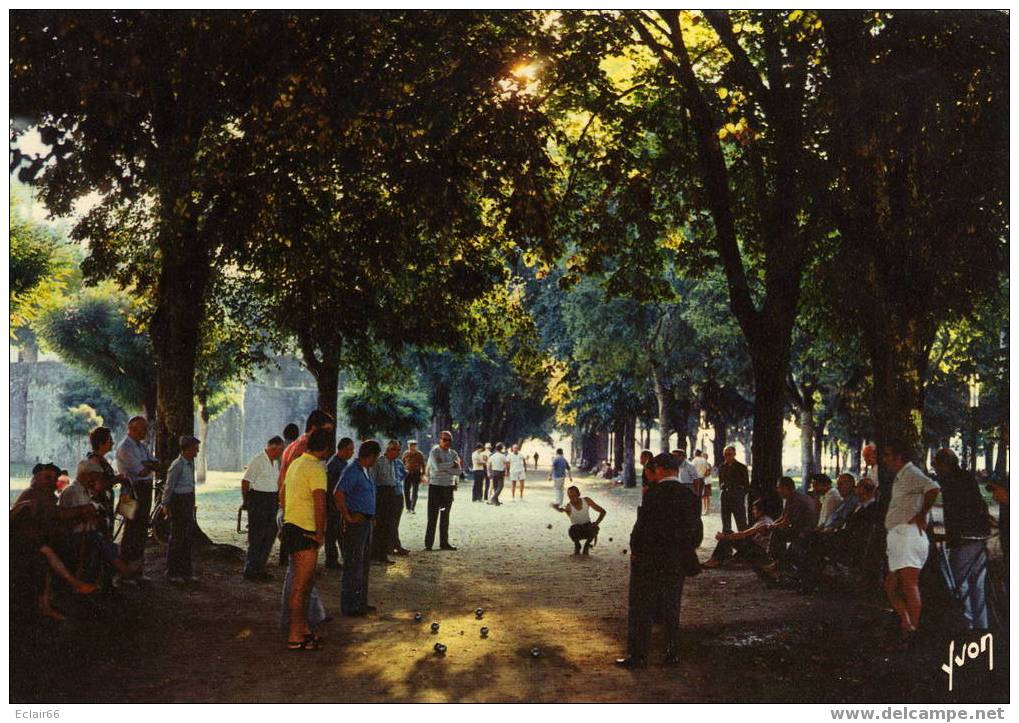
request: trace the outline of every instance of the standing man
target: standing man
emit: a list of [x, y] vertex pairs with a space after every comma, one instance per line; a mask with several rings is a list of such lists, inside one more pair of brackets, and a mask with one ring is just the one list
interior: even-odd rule
[[572, 477], [572, 471], [570, 466], [564, 455], [562, 448], [558, 448], [553, 459], [551, 464], [549, 478], [553, 483], [556, 499], [553, 506], [558, 509], [562, 507], [563, 503], [565, 481], [568, 474], [571, 483], [573, 482]]
[[519, 445], [515, 444], [511, 447], [511, 452], [507, 455], [507, 461], [509, 469], [509, 475], [511, 483], [511, 498], [515, 500], [517, 483], [519, 482], [520, 486], [520, 497], [523, 501], [524, 487], [526, 476], [526, 469], [524, 457], [519, 452]]
[[118, 473], [127, 479], [128, 483], [121, 486], [121, 495], [133, 496], [138, 502], [134, 519], [125, 521], [121, 549], [123, 559], [137, 567], [138, 574], [122, 580], [146, 583], [150, 580], [144, 573], [144, 548], [148, 533], [148, 525], [153, 498], [153, 478], [159, 464], [144, 442], [148, 433], [148, 423], [144, 416], [135, 416], [128, 423], [127, 435], [117, 448], [116, 457]]
[[928, 514], [940, 491], [939, 485], [928, 477], [909, 460], [910, 450], [901, 440], [891, 439], [884, 443], [882, 453], [884, 465], [894, 477], [889, 505], [886, 514], [888, 574], [885, 581], [885, 590], [890, 603], [899, 616], [903, 642], [909, 641], [918, 628], [922, 606], [919, 587], [919, 577], [928, 557], [929, 541], [926, 532]]
[[507, 457], [504, 451], [504, 447], [502, 443], [497, 443], [495, 452], [489, 458], [488, 464], [492, 480], [492, 498], [488, 503], [497, 506], [502, 504], [499, 500], [499, 496], [503, 490], [507, 463]]
[[166, 483], [162, 504], [163, 515], [171, 522], [171, 530], [167, 548], [166, 565], [167, 580], [174, 583], [197, 582], [198, 578], [193, 573], [191, 554], [191, 541], [194, 533], [196, 508], [195, 499], [195, 476], [194, 461], [199, 449], [199, 440], [188, 434], [179, 438], [180, 454], [169, 466], [166, 476]]
[[652, 627], [657, 611], [661, 615], [666, 637], [665, 664], [679, 663], [679, 624], [680, 604], [685, 576], [699, 574], [699, 563], [695, 552], [703, 537], [699, 500], [690, 489], [679, 483], [677, 461], [671, 454], [663, 453], [656, 456], [648, 473], [651, 483], [643, 499], [630, 539], [631, 558], [628, 623], [627, 656], [616, 660], [616, 664], [628, 668], [643, 668], [647, 666]]
[[685, 450], [679, 449], [672, 452], [677, 461], [678, 469], [678, 478], [680, 483], [690, 488], [693, 493], [699, 498], [701, 490], [697, 483], [698, 479], [698, 474], [694, 465], [687, 460]]
[[732, 532], [732, 523], [734, 519], [738, 531], [743, 531], [747, 526], [746, 509], [746, 497], [749, 490], [749, 475], [747, 467], [735, 458], [736, 451], [734, 447], [728, 445], [723, 452], [723, 463], [718, 470], [719, 485], [721, 492], [721, 519], [724, 533]]
[[980, 493], [977, 481], [971, 472], [961, 469], [958, 459], [952, 450], [945, 448], [936, 451], [933, 462], [941, 490], [948, 561], [957, 598], [963, 602], [963, 612], [967, 629], [984, 629], [988, 628], [985, 588], [987, 568], [986, 540], [990, 535], [990, 518], [987, 506]]
[[[316, 430], [323, 429], [332, 435], [335, 429], [335, 419], [328, 413], [318, 409], [310, 413], [306, 421], [305, 433], [287, 445], [281, 457], [278, 487], [281, 495], [280, 504], [280, 511], [276, 516], [282, 529], [282, 508], [283, 504], [282, 493], [286, 474], [291, 463], [303, 455], [307, 450], [310, 437]], [[288, 554], [284, 539], [281, 537], [279, 560], [280, 566], [287, 566]], [[285, 435], [288, 430], [284, 430]]]
[[265, 567], [277, 533], [276, 514], [279, 507], [278, 494], [279, 461], [285, 444], [281, 437], [276, 436], [269, 440], [265, 449], [256, 454], [248, 464], [241, 482], [243, 507], [248, 513], [248, 549], [244, 571], [244, 579], [251, 581], [266, 581], [272, 579]]
[[378, 458], [370, 473], [376, 487], [375, 515], [376, 521], [372, 551], [372, 560], [387, 565], [396, 563], [387, 556], [396, 545], [397, 506], [402, 506], [403, 502], [402, 495], [398, 495], [395, 461], [400, 451], [400, 443], [395, 440], [388, 440], [384, 455]]
[[490, 486], [489, 459], [492, 453], [492, 446], [490, 442], [485, 443], [481, 458], [482, 458], [484, 477], [484, 483], [483, 500], [487, 502], [489, 498]]
[[695, 469], [697, 476], [694, 483], [696, 489], [699, 485], [702, 504], [702, 516], [709, 513], [711, 489], [710, 483], [711, 465], [708, 461], [706, 452], [695, 450], [694, 458], [691, 462]]
[[425, 549], [430, 551], [433, 545], [437, 520], [439, 524], [440, 550], [457, 550], [449, 542], [449, 519], [454, 496], [453, 491], [454, 478], [462, 472], [461, 460], [455, 450], [451, 450], [452, 436], [449, 431], [441, 431], [439, 437], [439, 443], [431, 450], [428, 461], [428, 511], [425, 541]]
[[339, 540], [341, 525], [340, 515], [335, 503], [334, 494], [336, 486], [354, 451], [354, 441], [348, 437], [342, 437], [337, 444], [336, 452], [330, 459], [326, 466], [327, 486], [327, 520], [325, 542], [325, 564], [327, 569], [343, 569], [339, 557]]
[[534, 470], [537, 471], [538, 467], [539, 455], [540, 454], [536, 451], [533, 456], [534, 462]]
[[481, 502], [484, 498], [484, 482], [486, 474], [486, 462], [484, 456], [484, 446], [481, 444], [477, 444], [472, 454], [472, 471], [473, 479], [472, 502]]
[[374, 440], [367, 440], [360, 445], [357, 460], [346, 467], [336, 487], [334, 495], [336, 504], [342, 518], [341, 535], [341, 548], [344, 564], [341, 582], [341, 613], [346, 616], [362, 617], [375, 610], [367, 601], [373, 526], [375, 522], [375, 500], [376, 487], [369, 475], [381, 452], [380, 444]]
[[408, 440], [408, 449], [401, 458], [407, 474], [403, 484], [405, 505], [408, 512], [415, 514], [417, 500], [425, 462], [424, 455], [418, 450], [418, 444], [416, 440]]

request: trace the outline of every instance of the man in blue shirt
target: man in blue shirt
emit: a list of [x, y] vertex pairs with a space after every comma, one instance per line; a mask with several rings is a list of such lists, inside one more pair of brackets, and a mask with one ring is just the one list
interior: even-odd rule
[[360, 445], [357, 461], [345, 467], [333, 494], [341, 519], [340, 547], [344, 563], [341, 581], [341, 613], [346, 616], [362, 617], [376, 608], [367, 603], [371, 543], [376, 509], [376, 485], [368, 474], [379, 458], [382, 449], [376, 440], [368, 440]]
[[170, 520], [171, 529], [167, 550], [167, 579], [173, 583], [197, 582], [198, 578], [193, 573], [191, 555], [191, 539], [194, 533], [195, 521], [195, 477], [194, 460], [199, 448], [199, 440], [186, 434], [179, 439], [180, 454], [171, 464], [167, 471], [163, 502], [163, 514]]
[[339, 540], [341, 525], [341, 520], [333, 494], [338, 483], [354, 452], [354, 441], [348, 437], [343, 437], [338, 441], [336, 453], [329, 461], [326, 466], [327, 480], [327, 523], [325, 539], [325, 550], [326, 568], [331, 569], [342, 569], [339, 557]]
[[569, 475], [570, 482], [573, 482], [571, 468], [564, 455], [562, 448], [558, 448], [552, 462], [550, 472], [549, 479], [553, 481], [556, 499], [554, 506], [558, 509], [562, 507], [564, 498], [564, 486], [567, 475]]
[[829, 516], [828, 520], [822, 520], [822, 527], [829, 530], [839, 529], [848, 519], [856, 509], [859, 503], [855, 490], [855, 480], [852, 474], [843, 473], [838, 476], [836, 483], [837, 489], [843, 500], [841, 505]]

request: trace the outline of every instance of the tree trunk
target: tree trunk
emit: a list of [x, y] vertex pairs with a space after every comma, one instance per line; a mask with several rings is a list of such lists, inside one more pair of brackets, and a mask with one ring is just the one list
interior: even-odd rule
[[666, 388], [662, 379], [662, 372], [656, 367], [652, 367], [653, 371], [652, 377], [655, 394], [658, 405], [659, 424], [661, 432], [659, 451], [669, 453], [669, 438], [673, 429], [671, 415], [671, 396]]
[[[826, 423], [823, 419], [816, 419], [814, 425], [813, 434], [814, 438], [813, 461], [812, 472], [822, 472], [824, 468], [823, 465], [823, 446], [824, 434]], [[831, 448], [837, 457], [837, 447], [833, 439]]]
[[809, 488], [808, 478], [813, 471], [815, 462], [813, 406], [812, 402], [801, 407], [799, 411], [799, 423], [801, 442], [801, 482], [802, 490], [805, 494]]
[[627, 419], [624, 437], [624, 447], [622, 459], [622, 476], [624, 487], [636, 487], [635, 458], [634, 452], [635, 442], [636, 415]]
[[622, 465], [624, 456], [627, 422], [626, 416], [620, 416], [615, 421], [613, 433], [613, 459], [612, 461], [613, 469], [618, 470]]
[[999, 432], [999, 437], [996, 461], [994, 467], [994, 472], [1000, 476], [1004, 476], [1007, 472], [1008, 427], [1008, 422], [1007, 420], [1002, 423]]
[[714, 437], [712, 443], [712, 464], [718, 468], [723, 462], [723, 453], [726, 446], [727, 436], [727, 425], [722, 421], [716, 421], [713, 426], [714, 428]]
[[201, 484], [205, 484], [207, 477], [207, 444], [209, 424], [209, 415], [204, 395], [199, 395], [199, 452], [195, 460], [195, 471], [196, 483]]
[[852, 470], [855, 474], [859, 474], [862, 470], [861, 466], [862, 456], [862, 450], [863, 440], [858, 437], [851, 437], [848, 444], [850, 460], [848, 466], [848, 470]]
[[992, 438], [989, 435], [986, 440], [984, 450], [985, 454], [985, 458], [984, 462], [985, 466], [985, 470], [989, 473], [994, 469], [994, 457], [993, 453], [994, 449], [994, 443]]
[[782, 475], [783, 423], [785, 414], [786, 392], [785, 380], [788, 373], [790, 335], [786, 334], [784, 344], [779, 336], [773, 337], [773, 346], [766, 352], [760, 352], [752, 357], [754, 374], [755, 395], [753, 424], [748, 465], [752, 459], [751, 488], [759, 496], [774, 490], [774, 486]]

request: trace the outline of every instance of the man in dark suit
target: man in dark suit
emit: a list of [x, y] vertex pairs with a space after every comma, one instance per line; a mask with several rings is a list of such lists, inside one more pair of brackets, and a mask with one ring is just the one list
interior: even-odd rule
[[700, 568], [696, 553], [703, 536], [700, 501], [693, 491], [679, 482], [677, 461], [671, 454], [663, 453], [655, 457], [648, 473], [650, 484], [642, 502], [630, 539], [631, 563], [629, 598], [627, 656], [616, 661], [617, 665], [628, 668], [646, 668], [650, 643], [652, 625], [658, 610], [665, 630], [667, 644], [665, 664], [679, 663], [678, 647], [680, 602], [685, 577], [698, 574]]
[[719, 484], [721, 491], [721, 516], [724, 534], [733, 532], [732, 522], [734, 518], [738, 532], [747, 528], [746, 497], [750, 486], [748, 467], [735, 459], [736, 449], [730, 446], [725, 448], [723, 452], [723, 463], [718, 469]]

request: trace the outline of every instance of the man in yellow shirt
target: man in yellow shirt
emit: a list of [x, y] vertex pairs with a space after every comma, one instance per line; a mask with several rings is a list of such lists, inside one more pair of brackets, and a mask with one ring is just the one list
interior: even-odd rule
[[289, 465], [280, 496], [280, 504], [283, 510], [282, 543], [290, 554], [293, 583], [287, 602], [289, 610], [289, 633], [287, 647], [291, 650], [314, 650], [320, 647], [321, 641], [309, 628], [306, 615], [308, 598], [311, 592], [319, 548], [324, 542], [326, 519], [326, 497], [327, 481], [324, 460], [330, 455], [332, 446], [331, 431], [319, 428], [309, 436], [307, 450]]

